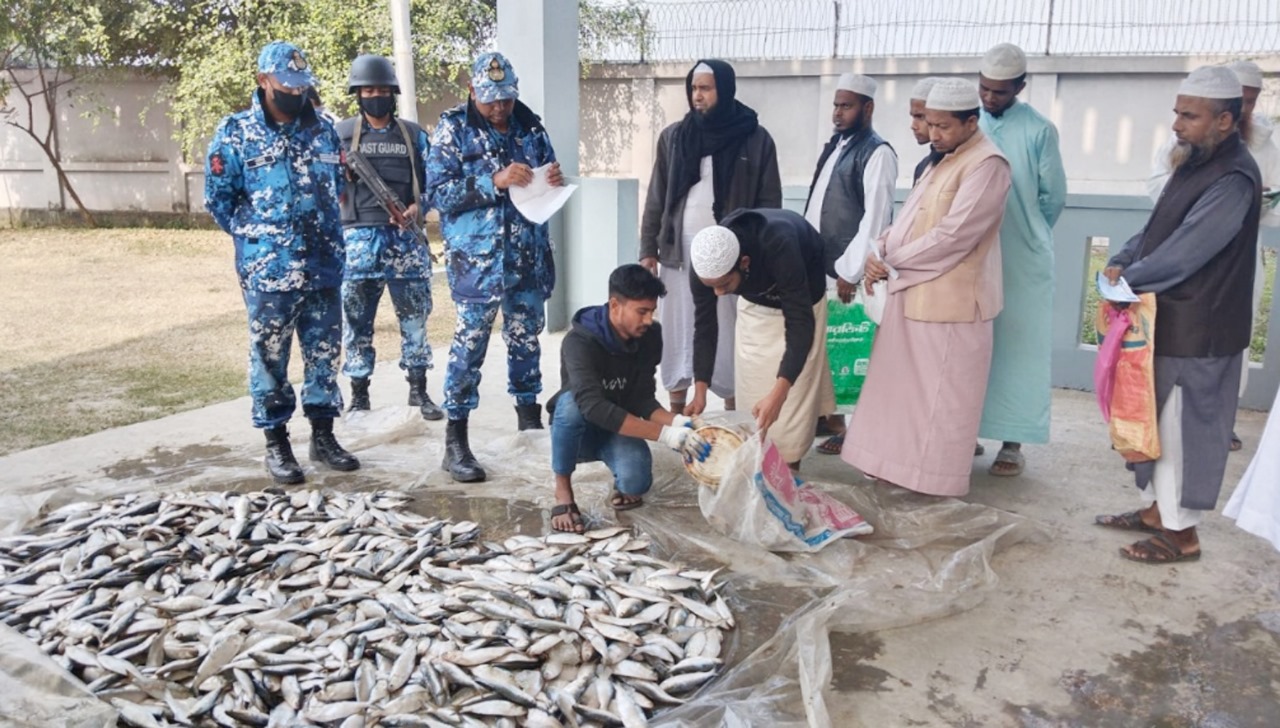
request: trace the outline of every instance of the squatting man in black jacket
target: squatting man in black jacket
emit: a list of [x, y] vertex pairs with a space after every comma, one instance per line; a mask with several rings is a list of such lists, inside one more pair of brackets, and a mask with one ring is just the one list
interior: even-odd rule
[[665, 410], [656, 400], [656, 371], [662, 357], [661, 325], [653, 320], [659, 298], [667, 294], [665, 284], [638, 263], [619, 267], [610, 274], [608, 304], [579, 309], [561, 347], [561, 390], [550, 400], [552, 464], [556, 485], [556, 504], [552, 510], [552, 528], [557, 531], [583, 532], [583, 521], [574, 498], [571, 481], [577, 462], [604, 461], [614, 476], [613, 508], [620, 511], [639, 507], [652, 484], [652, 458], [646, 440], [658, 441], [681, 453], [686, 460], [706, 458], [711, 446], [694, 431], [694, 419]]

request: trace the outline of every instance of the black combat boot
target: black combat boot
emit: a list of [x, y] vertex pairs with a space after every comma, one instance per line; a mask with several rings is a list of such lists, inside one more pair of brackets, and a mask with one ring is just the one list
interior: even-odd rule
[[305, 478], [303, 471], [295, 457], [292, 450], [286, 425], [280, 425], [273, 428], [265, 429], [266, 449], [265, 466], [276, 484], [289, 485], [304, 483]]
[[535, 429], [539, 430], [544, 429], [541, 420], [541, 405], [537, 403], [525, 405], [515, 405], [518, 421], [518, 430], [521, 431]]
[[369, 378], [351, 378], [351, 400], [348, 411], [370, 410], [371, 404], [369, 393], [369, 386], [370, 382]]
[[450, 419], [447, 424], [445, 457], [442, 463], [442, 469], [447, 470], [456, 482], [480, 482], [485, 480], [487, 476], [471, 451], [468, 439], [468, 419]]
[[329, 418], [311, 418], [312, 432], [309, 457], [312, 461], [323, 464], [332, 469], [345, 472], [357, 470], [360, 466], [358, 459], [344, 449], [337, 441], [333, 433], [333, 420]]
[[412, 368], [407, 371], [406, 379], [409, 385], [409, 392], [408, 405], [419, 407], [422, 417], [426, 420], [442, 420], [444, 416], [442, 409], [433, 402], [426, 390], [426, 370], [422, 368]]

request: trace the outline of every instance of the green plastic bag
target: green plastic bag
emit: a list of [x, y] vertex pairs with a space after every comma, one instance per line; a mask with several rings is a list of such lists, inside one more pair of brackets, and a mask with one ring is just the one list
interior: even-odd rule
[[846, 305], [834, 296], [828, 299], [828, 315], [826, 341], [829, 363], [831, 368], [837, 407], [846, 412], [857, 403], [866, 375], [877, 325], [866, 315], [862, 303], [856, 300]]

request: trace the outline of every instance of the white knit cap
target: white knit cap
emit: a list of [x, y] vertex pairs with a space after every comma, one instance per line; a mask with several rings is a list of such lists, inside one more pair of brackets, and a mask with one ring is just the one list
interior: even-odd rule
[[991, 48], [984, 56], [981, 67], [981, 75], [990, 80], [1005, 80], [1016, 79], [1026, 73], [1026, 56], [1022, 49], [1012, 43], [1001, 43]]
[[740, 259], [740, 245], [737, 237], [732, 230], [721, 226], [709, 226], [698, 232], [691, 241], [690, 248], [691, 264], [697, 276], [706, 279], [714, 279], [724, 276], [734, 269]]
[[941, 77], [931, 76], [922, 79], [916, 82], [911, 91], [910, 100], [916, 100], [925, 101], [928, 97], [930, 91], [937, 82], [941, 80]]
[[837, 84], [837, 90], [844, 90], [859, 94], [870, 99], [874, 99], [878, 86], [877, 82], [869, 76], [859, 74], [845, 73], [839, 77]]
[[1239, 80], [1242, 86], [1260, 89], [1263, 87], [1263, 78], [1261, 69], [1256, 63], [1246, 60], [1240, 60], [1227, 65], [1235, 74]]
[[941, 111], [965, 111], [977, 109], [981, 103], [977, 86], [968, 80], [959, 78], [940, 78], [931, 89], [926, 100], [926, 108]]
[[692, 75], [695, 76], [702, 74], [709, 74], [714, 76], [714, 69], [705, 63], [699, 62], [692, 71]]
[[1192, 71], [1182, 82], [1178, 90], [1178, 95], [1191, 96], [1210, 99], [1231, 99], [1243, 97], [1242, 85], [1238, 77], [1230, 68], [1223, 66], [1202, 66]]

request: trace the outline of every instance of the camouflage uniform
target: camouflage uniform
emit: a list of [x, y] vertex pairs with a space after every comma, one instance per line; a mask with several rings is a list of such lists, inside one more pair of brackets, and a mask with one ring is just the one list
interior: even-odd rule
[[[426, 337], [426, 322], [432, 310], [431, 273], [430, 253], [425, 245], [419, 243], [413, 234], [390, 224], [361, 226], [348, 223], [343, 232], [346, 249], [346, 261], [342, 292], [345, 358], [343, 373], [352, 378], [370, 378], [376, 359], [376, 352], [373, 346], [374, 320], [384, 289], [389, 291], [401, 333], [400, 369], [432, 369], [432, 352]], [[419, 170], [425, 170], [429, 141], [426, 133], [415, 125], [416, 135], [414, 143], [419, 155]], [[361, 146], [378, 143], [378, 137], [389, 133], [395, 126], [380, 130], [366, 125], [361, 135]], [[380, 212], [381, 219], [387, 219], [386, 212]]]
[[[427, 166], [428, 185], [422, 200], [439, 211], [446, 248], [446, 268], [452, 296], [457, 308], [457, 322], [446, 374], [444, 406], [450, 420], [464, 420], [478, 404], [478, 386], [494, 320], [499, 309], [503, 311], [503, 336], [508, 348], [509, 391], [520, 405], [534, 405], [541, 388], [539, 335], [545, 326], [545, 302], [554, 287], [555, 273], [547, 224], [533, 224], [518, 213], [505, 191], [496, 188], [492, 176], [515, 161], [535, 168], [556, 161], [551, 142], [537, 115], [516, 100], [506, 135], [494, 130], [469, 101], [443, 113], [432, 134]], [[481, 67], [495, 54], [486, 54], [477, 65]], [[511, 73], [509, 65], [502, 59], [506, 73]]]
[[249, 375], [254, 427], [271, 428], [287, 423], [295, 408], [295, 394], [287, 375], [292, 338], [296, 329], [305, 366], [302, 396], [304, 414], [310, 418], [335, 418], [342, 410], [342, 397], [337, 382], [341, 336], [342, 240], [338, 201], [344, 185], [339, 140], [331, 124], [307, 106], [298, 119], [282, 125], [266, 117], [260, 90], [254, 94], [251, 108], [224, 118], [212, 138], [205, 166], [205, 205], [221, 228], [233, 237], [237, 270], [248, 315], [250, 339]]

